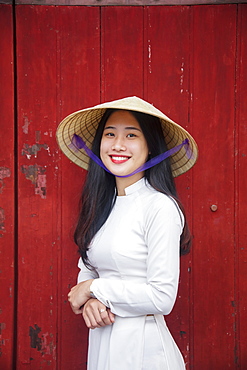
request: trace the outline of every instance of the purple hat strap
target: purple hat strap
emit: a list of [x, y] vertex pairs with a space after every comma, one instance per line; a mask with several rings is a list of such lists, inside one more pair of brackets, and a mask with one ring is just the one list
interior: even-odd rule
[[189, 141], [187, 137], [181, 144], [180, 144], [173, 148], [172, 148], [165, 152], [149, 160], [137, 169], [128, 175], [122, 176], [115, 175], [107, 169], [107, 168], [103, 163], [100, 158], [95, 155], [87, 146], [83, 139], [79, 136], [75, 134], [74, 133], [71, 144], [68, 146], [75, 151], [77, 151], [81, 149], [83, 149], [89, 157], [106, 171], [117, 177], [123, 178], [132, 176], [133, 175], [139, 172], [145, 171], [146, 170], [152, 167], [161, 162], [165, 159], [177, 152], [183, 147], [184, 147], [186, 151], [186, 155], [190, 158], [192, 157], [192, 153], [189, 145]]

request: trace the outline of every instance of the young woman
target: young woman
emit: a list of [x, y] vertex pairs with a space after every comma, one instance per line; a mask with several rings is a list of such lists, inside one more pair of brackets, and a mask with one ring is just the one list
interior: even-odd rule
[[163, 316], [170, 313], [176, 298], [179, 276], [179, 255], [189, 252], [191, 239], [184, 212], [177, 195], [173, 177], [183, 173], [193, 166], [197, 158], [197, 147], [193, 138], [183, 129], [150, 104], [136, 97], [131, 97], [103, 104], [74, 113], [63, 120], [58, 129], [57, 136], [60, 147], [69, 158], [84, 168], [89, 168], [82, 195], [81, 210], [75, 234], [75, 241], [79, 247], [80, 254], [78, 284], [72, 288], [68, 296], [71, 307], [75, 314], [82, 314], [89, 331], [88, 370], [181, 370], [185, 368], [182, 356], [166, 326]]

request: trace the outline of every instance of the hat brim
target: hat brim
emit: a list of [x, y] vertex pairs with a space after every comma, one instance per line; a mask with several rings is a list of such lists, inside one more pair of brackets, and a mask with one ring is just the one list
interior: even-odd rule
[[198, 155], [198, 150], [196, 142], [190, 134], [182, 127], [176, 123], [152, 105], [137, 97], [131, 97], [109, 102], [75, 112], [65, 117], [58, 127], [56, 135], [58, 144], [65, 155], [74, 163], [86, 170], [88, 169], [89, 158], [83, 149], [75, 151], [71, 145], [74, 133], [78, 135], [83, 139], [87, 146], [91, 149], [97, 127], [102, 117], [107, 109], [120, 109], [137, 111], [158, 117], [160, 119], [167, 148], [170, 149], [182, 143], [186, 139], [188, 139], [190, 151], [186, 151], [185, 147], [183, 147], [177, 152], [170, 157], [172, 173], [174, 177], [176, 177], [189, 170], [196, 162]]

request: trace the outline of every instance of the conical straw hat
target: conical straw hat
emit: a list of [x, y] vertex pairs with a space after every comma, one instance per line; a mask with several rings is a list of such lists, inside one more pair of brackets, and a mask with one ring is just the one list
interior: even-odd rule
[[73, 145], [71, 145], [74, 133], [81, 137], [89, 148], [91, 149], [96, 130], [103, 115], [107, 109], [118, 109], [131, 110], [145, 113], [159, 118], [161, 122], [164, 136], [168, 150], [182, 143], [187, 138], [189, 142], [189, 151], [183, 146], [179, 151], [172, 155], [170, 157], [172, 172], [174, 177], [178, 176], [187, 171], [195, 164], [198, 154], [197, 144], [191, 135], [183, 128], [169, 118], [159, 110], [149, 103], [137, 97], [133, 96], [97, 105], [93, 107], [81, 110], [73, 113], [64, 118], [62, 122], [59, 125], [56, 133], [58, 144], [66, 156], [77, 165], [87, 170], [88, 168], [89, 158], [83, 149], [79, 150], [73, 150]]

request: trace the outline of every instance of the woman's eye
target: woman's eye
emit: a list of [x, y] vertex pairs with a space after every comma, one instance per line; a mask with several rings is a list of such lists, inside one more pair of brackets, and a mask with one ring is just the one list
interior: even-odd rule
[[132, 133], [131, 133], [126, 136], [131, 138], [133, 137], [136, 137], [136, 135]]
[[105, 136], [109, 137], [113, 137], [115, 135], [113, 133], [109, 132], [110, 133], [106, 133]]

